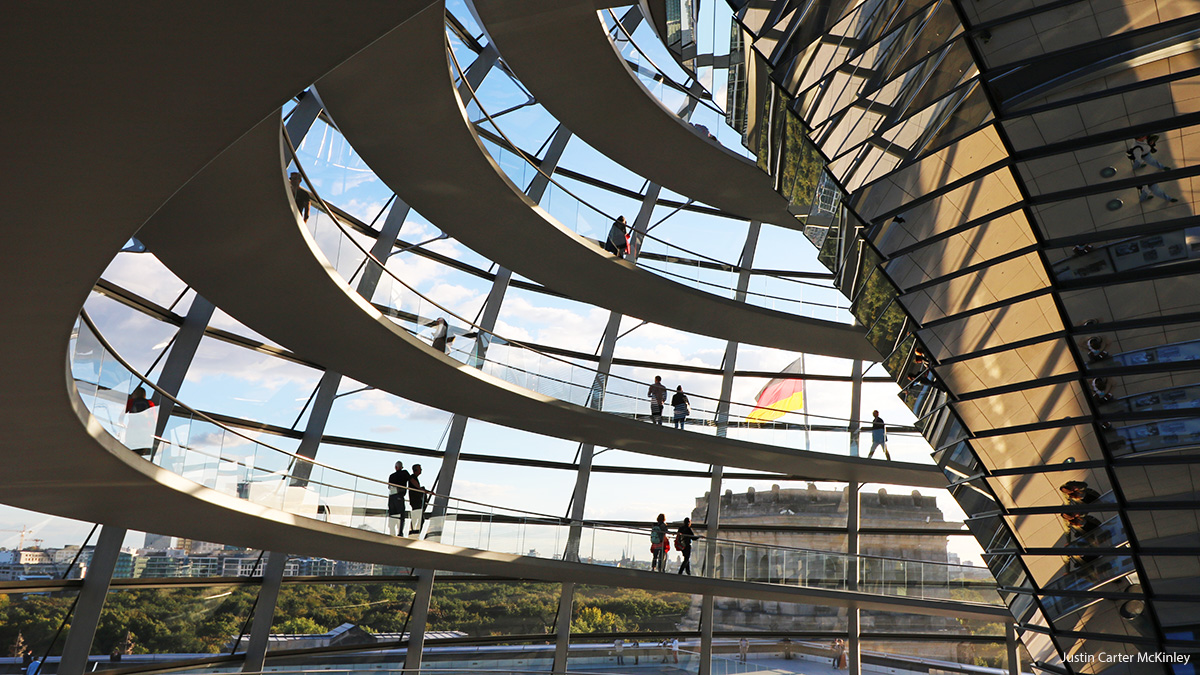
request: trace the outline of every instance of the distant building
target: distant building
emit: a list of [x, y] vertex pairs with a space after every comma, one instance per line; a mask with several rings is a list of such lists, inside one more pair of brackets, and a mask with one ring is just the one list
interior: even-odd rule
[[[781, 489], [777, 484], [767, 493], [751, 489], [739, 495], [727, 490], [721, 498], [720, 539], [731, 542], [718, 548], [716, 568], [720, 577], [833, 588], [845, 588], [847, 557], [839, 551], [846, 551], [847, 490], [820, 490], [811, 482], [806, 489]], [[846, 609], [784, 602], [716, 598], [714, 630], [815, 631], [846, 631]], [[861, 493], [861, 528], [903, 527], [907, 530], [942, 529], [947, 525], [934, 497], [919, 494], [889, 494], [881, 488], [877, 493]], [[894, 562], [862, 558], [862, 588], [890, 594], [921, 594], [925, 597], [952, 597], [945, 583], [949, 568], [943, 564], [920, 569], [935, 579], [942, 574], [943, 584], [911, 589], [921, 581], [909, 576], [919, 567], [899, 565]], [[948, 564], [947, 536], [939, 531], [926, 536], [877, 534], [860, 534], [860, 554]], [[865, 612], [862, 617], [863, 632], [963, 633], [961, 626], [954, 618]], [[708, 515], [708, 494], [697, 499], [691, 517], [694, 523], [705, 523]], [[699, 625], [700, 601], [697, 595], [681, 625], [691, 630]], [[913, 644], [889, 643], [886, 651], [903, 654], [917, 648]], [[693, 567], [704, 565], [703, 548], [692, 555]], [[955, 653], [935, 654], [921, 651], [932, 657], [954, 658]]]
[[[313, 634], [271, 634], [268, 639], [268, 651], [288, 649], [303, 649], [342, 646], [383, 644], [400, 642], [408, 638], [408, 633], [383, 632], [379, 633], [371, 633], [351, 623], [345, 623], [325, 633]], [[466, 637], [467, 633], [459, 631], [426, 631], [425, 636], [426, 641], [462, 637]], [[239, 639], [241, 645], [246, 644], [250, 636], [243, 633], [240, 637], [234, 636], [224, 645], [223, 650], [229, 652]]]
[[146, 533], [144, 543], [144, 548], [150, 550], [155, 550], [162, 551], [172, 548], [173, 544], [174, 538], [168, 535], [163, 535]]
[[54, 561], [46, 551], [39, 549], [20, 549], [18, 550], [8, 550], [0, 551], [0, 565], [31, 565], [48, 564]]

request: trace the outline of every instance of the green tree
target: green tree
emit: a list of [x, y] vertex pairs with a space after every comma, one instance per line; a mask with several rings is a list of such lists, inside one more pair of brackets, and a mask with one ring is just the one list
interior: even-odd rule
[[622, 632], [628, 629], [623, 618], [614, 613], [605, 611], [595, 606], [584, 606], [578, 613], [571, 623], [571, 633], [601, 633]]
[[280, 622], [273, 623], [272, 632], [288, 634], [319, 634], [327, 632], [328, 629], [316, 623], [313, 619], [306, 617], [292, 617]]

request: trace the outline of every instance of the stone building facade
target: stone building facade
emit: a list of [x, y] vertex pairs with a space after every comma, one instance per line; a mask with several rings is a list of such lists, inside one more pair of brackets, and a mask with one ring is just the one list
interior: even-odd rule
[[[775, 484], [770, 491], [725, 492], [721, 499], [721, 539], [730, 541], [718, 549], [716, 568], [720, 577], [841, 589], [846, 588], [847, 556], [835, 552], [846, 550], [847, 490], [821, 490], [811, 482], [806, 489], [782, 489]], [[861, 591], [950, 599], [954, 579], [960, 576], [958, 569], [943, 564], [950, 562], [944, 518], [934, 498], [914, 491], [910, 494], [889, 494], [882, 488], [876, 493], [861, 493], [861, 528], [902, 527], [909, 530], [938, 529], [927, 536], [888, 534], [860, 534], [860, 554], [903, 559], [912, 563], [862, 557]], [[804, 634], [846, 631], [846, 609], [793, 603], [718, 598], [715, 603], [714, 630], [752, 630]], [[861, 628], [864, 633], [915, 632], [946, 633], [949, 641], [966, 632], [955, 618], [863, 611]], [[956, 658], [958, 647], [948, 643], [933, 643], [920, 647], [920, 653], [937, 658]], [[708, 494], [697, 499], [691, 518], [699, 524], [708, 521]], [[692, 629], [699, 625], [700, 599], [697, 595], [681, 626]], [[912, 653], [914, 643], [873, 643], [873, 648], [896, 653]], [[702, 566], [705, 556], [702, 546], [692, 556], [694, 567]], [[921, 560], [944, 565], [922, 565]]]

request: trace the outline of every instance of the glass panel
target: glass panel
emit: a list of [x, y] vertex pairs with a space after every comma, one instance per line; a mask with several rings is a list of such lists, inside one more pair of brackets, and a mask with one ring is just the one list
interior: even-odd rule
[[130, 654], [168, 654], [180, 658], [193, 654], [229, 653], [239, 633], [248, 629], [248, 623], [258, 590], [257, 586], [212, 586], [208, 587], [165, 589], [112, 589], [105, 600], [91, 653], [115, 662]]
[[[5, 645], [5, 656], [23, 657], [27, 654], [29, 658], [44, 662], [46, 655], [59, 656], [68, 632], [59, 628], [69, 619], [78, 591], [74, 589], [45, 592], [0, 594], [0, 644]], [[19, 654], [11, 654], [19, 649]]]
[[662, 593], [632, 589], [583, 585], [576, 587], [571, 627], [572, 634], [609, 633], [668, 632], [681, 628], [694, 630], [699, 620], [701, 597], [683, 593]]

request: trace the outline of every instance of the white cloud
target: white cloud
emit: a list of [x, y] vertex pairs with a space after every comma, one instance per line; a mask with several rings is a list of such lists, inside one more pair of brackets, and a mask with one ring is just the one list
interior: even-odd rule
[[444, 412], [405, 400], [380, 390], [373, 389], [358, 393], [343, 399], [346, 410], [373, 416], [383, 417], [393, 419], [443, 421], [446, 416]]

